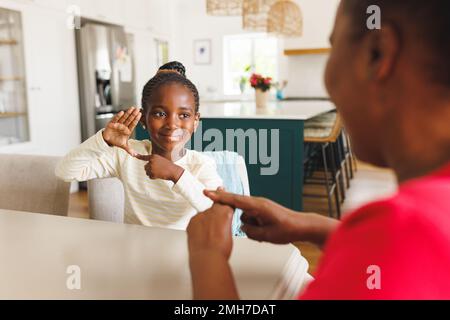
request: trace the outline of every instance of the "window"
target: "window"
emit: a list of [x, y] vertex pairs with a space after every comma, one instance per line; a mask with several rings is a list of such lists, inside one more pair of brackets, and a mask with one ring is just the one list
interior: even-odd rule
[[[276, 79], [278, 74], [278, 42], [276, 38], [267, 36], [266, 34], [246, 34], [242, 35], [224, 36], [224, 91], [225, 95], [229, 95], [250, 94], [251, 92], [248, 80], [251, 73], [255, 72]], [[240, 81], [247, 79], [247, 81], [242, 81], [242, 86]]]

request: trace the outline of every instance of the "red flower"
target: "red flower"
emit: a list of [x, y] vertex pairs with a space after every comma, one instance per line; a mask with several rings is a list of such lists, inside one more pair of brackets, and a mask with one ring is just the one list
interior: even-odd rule
[[272, 85], [272, 79], [273, 78], [269, 77], [266, 78], [259, 74], [253, 73], [255, 74], [252, 74], [249, 80], [250, 83], [253, 88], [258, 89], [262, 89], [260, 90], [266, 91], [270, 89]]

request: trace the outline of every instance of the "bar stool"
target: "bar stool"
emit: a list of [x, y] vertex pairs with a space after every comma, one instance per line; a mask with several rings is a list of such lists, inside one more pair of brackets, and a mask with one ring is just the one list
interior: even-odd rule
[[[341, 136], [342, 130], [342, 123], [339, 115], [335, 112], [332, 112], [319, 116], [305, 122], [304, 135], [305, 148], [304, 175], [304, 184], [314, 184], [325, 185], [328, 201], [329, 216], [333, 218], [332, 200], [333, 194], [335, 199], [335, 208], [338, 220], [341, 216], [341, 203], [345, 198], [345, 189], [343, 180], [342, 161], [343, 156], [340, 154], [338, 141]], [[323, 169], [324, 175], [323, 179], [313, 177], [314, 172]], [[303, 197], [321, 197], [321, 195], [308, 194], [304, 194]]]
[[354, 174], [357, 170], [357, 163], [356, 158], [352, 150], [350, 138], [345, 129], [344, 127], [342, 131], [343, 136], [344, 154], [349, 167], [349, 173], [350, 179], [354, 179]]

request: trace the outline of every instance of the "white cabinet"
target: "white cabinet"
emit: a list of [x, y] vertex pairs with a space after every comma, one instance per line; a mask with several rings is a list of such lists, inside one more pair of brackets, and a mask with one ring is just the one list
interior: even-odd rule
[[58, 12], [50, 11], [44, 8], [35, 6], [29, 6], [23, 10], [23, 16], [25, 51], [25, 59], [27, 78], [27, 89], [29, 105], [29, 114], [31, 141], [36, 149], [36, 153], [61, 155], [80, 143], [80, 131], [77, 78], [74, 32], [66, 27], [66, 15]]

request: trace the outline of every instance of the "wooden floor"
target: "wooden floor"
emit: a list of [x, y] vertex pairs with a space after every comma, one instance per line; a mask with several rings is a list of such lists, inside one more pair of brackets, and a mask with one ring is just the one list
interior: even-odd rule
[[[377, 168], [371, 166], [363, 163], [358, 163], [358, 170], [355, 175], [350, 184], [350, 188], [346, 190], [346, 198], [342, 206], [343, 216], [358, 207], [370, 201], [390, 195], [395, 191], [397, 185], [395, 177], [391, 171]], [[89, 219], [89, 215], [87, 195], [87, 191], [81, 191], [70, 195], [69, 217], [73, 217]], [[314, 274], [321, 256], [321, 251], [316, 247], [307, 243], [294, 243], [300, 250], [302, 254], [310, 263], [310, 273]], [[321, 199], [304, 198], [304, 210], [307, 212], [316, 212], [324, 215], [328, 215], [327, 202], [325, 198]], [[315, 190], [320, 193], [323, 190]]]

